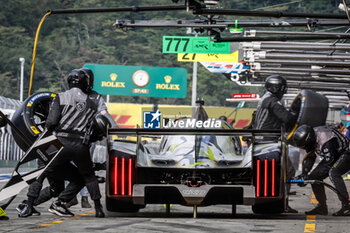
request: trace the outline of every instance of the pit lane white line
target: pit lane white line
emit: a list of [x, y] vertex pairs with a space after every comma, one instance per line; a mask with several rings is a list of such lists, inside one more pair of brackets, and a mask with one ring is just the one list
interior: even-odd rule
[[0, 174], [0, 182], [9, 182], [7, 181], [11, 178], [12, 174]]

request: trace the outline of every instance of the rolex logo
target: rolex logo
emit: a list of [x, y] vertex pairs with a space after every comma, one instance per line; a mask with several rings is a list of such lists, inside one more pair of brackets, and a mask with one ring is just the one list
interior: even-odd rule
[[170, 84], [170, 83], [172, 79], [173, 78], [169, 75], [167, 75], [164, 77], [165, 83], [157, 83], [156, 85], [156, 89], [165, 90], [172, 90], [179, 91], [180, 89], [180, 84]]
[[172, 77], [168, 75], [164, 77], [164, 79], [166, 83], [170, 83], [172, 78]]
[[101, 81], [101, 87], [106, 87], [121, 88], [125, 88], [125, 82], [116, 82], [116, 80], [118, 76], [116, 73], [111, 73], [109, 76], [111, 81]]
[[110, 74], [110, 78], [112, 81], [116, 81], [117, 77], [117, 74], [116, 73], [112, 73]]

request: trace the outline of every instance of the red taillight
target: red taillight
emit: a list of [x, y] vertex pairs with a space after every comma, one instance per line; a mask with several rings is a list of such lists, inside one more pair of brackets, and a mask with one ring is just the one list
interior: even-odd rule
[[257, 181], [256, 192], [256, 196], [259, 197], [260, 195], [260, 160], [257, 160]]
[[267, 195], [268, 187], [267, 189], [268, 185], [268, 178], [267, 180], [268, 176], [268, 163], [267, 159], [265, 159], [264, 164], [265, 164], [264, 171], [264, 194], [265, 198], [268, 194]]
[[276, 174], [277, 170], [276, 163], [276, 159], [271, 159], [265, 158], [267, 159], [257, 159], [256, 162], [256, 197], [274, 197], [276, 196], [276, 192], [278, 189], [278, 182], [276, 182]]
[[120, 158], [116, 157], [114, 159], [114, 167], [112, 176], [113, 178], [113, 186], [112, 190], [114, 195], [130, 196], [132, 195], [133, 177], [133, 169], [134, 161], [132, 158], [118, 157]]
[[114, 160], [114, 194], [117, 195], [118, 193], [118, 157], [115, 157]]
[[124, 197], [125, 193], [125, 158], [123, 157], [121, 161], [122, 161], [121, 168], [121, 195], [123, 195]]
[[129, 162], [128, 175], [128, 195], [131, 196], [132, 192], [132, 160], [133, 159], [129, 158]]
[[275, 159], [272, 159], [272, 186], [271, 195], [274, 196], [275, 196]]

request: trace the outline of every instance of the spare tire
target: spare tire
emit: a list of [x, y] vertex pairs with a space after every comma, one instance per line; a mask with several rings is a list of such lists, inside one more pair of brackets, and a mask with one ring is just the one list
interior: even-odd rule
[[328, 111], [328, 99], [323, 95], [310, 90], [303, 90], [297, 94], [292, 103], [291, 106], [294, 106], [294, 109], [299, 109], [298, 116], [297, 120], [295, 124], [287, 134], [286, 140], [289, 140], [291, 138], [298, 126], [305, 124], [314, 127], [325, 125], [327, 117]]
[[[40, 92], [28, 97], [16, 111], [13, 116], [11, 120], [14, 125], [27, 137], [27, 141], [33, 144], [39, 135], [44, 129], [44, 128], [49, 111], [50, 105], [52, 101], [56, 94], [51, 92]], [[12, 134], [16, 143], [22, 150], [27, 151], [30, 146], [15, 132], [17, 131], [12, 130]]]

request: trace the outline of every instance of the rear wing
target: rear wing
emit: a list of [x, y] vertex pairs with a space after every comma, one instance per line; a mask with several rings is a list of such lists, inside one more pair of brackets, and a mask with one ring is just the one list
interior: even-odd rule
[[134, 136], [159, 135], [206, 135], [229, 136], [250, 136], [254, 137], [261, 136], [261, 137], [266, 136], [281, 136], [281, 140], [284, 133], [283, 130], [267, 130], [245, 129], [202, 129], [204, 128], [198, 129], [190, 129], [186, 128], [186, 129], [179, 128], [153, 129], [135, 128], [129, 129], [131, 128], [110, 128], [108, 131], [108, 135]]
[[[267, 130], [245, 129], [216, 129], [200, 128], [198, 129], [180, 128], [144, 129], [140, 128], [131, 129], [129, 128], [114, 128], [108, 130], [108, 141], [114, 141], [116, 136], [121, 137], [115, 140], [118, 141], [124, 141], [132, 142], [136, 144], [136, 149], [135, 154], [137, 157], [140, 145], [145, 143], [144, 139], [148, 137], [151, 138], [159, 138], [162, 136], [174, 135], [189, 136], [196, 136], [196, 139], [194, 143], [194, 150], [196, 157], [200, 152], [201, 136], [220, 136], [237, 137], [250, 138], [251, 149], [251, 157], [253, 158], [255, 151], [255, 147], [258, 143], [263, 144], [276, 143], [278, 140], [281, 144], [281, 158], [284, 165], [286, 162], [286, 150], [287, 146], [283, 137], [284, 133], [283, 130]], [[126, 137], [131, 137], [135, 140], [126, 140], [125, 141]], [[274, 137], [274, 140], [270, 139]], [[269, 138], [269, 140], [265, 139]]]

